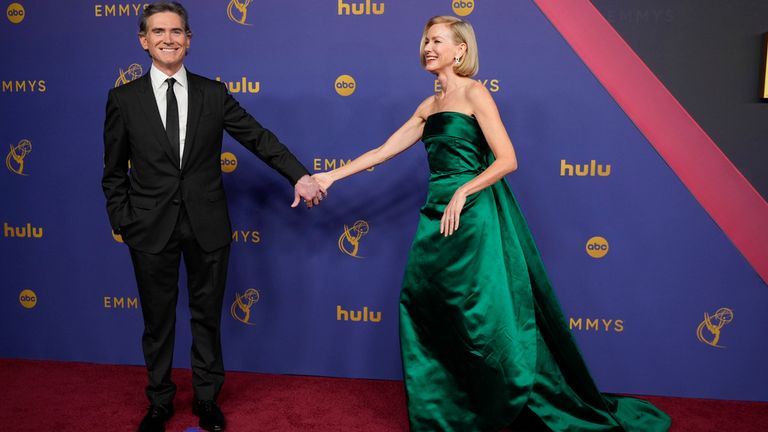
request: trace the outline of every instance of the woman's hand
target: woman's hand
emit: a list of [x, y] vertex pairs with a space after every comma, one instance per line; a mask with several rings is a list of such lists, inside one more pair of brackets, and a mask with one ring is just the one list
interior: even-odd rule
[[446, 207], [442, 216], [440, 226], [440, 233], [447, 237], [448, 236], [453, 234], [459, 227], [461, 213], [466, 202], [466, 195], [462, 189], [457, 189], [452, 198]]
[[319, 184], [322, 189], [326, 191], [330, 188], [334, 181], [331, 177], [328, 172], [322, 172], [324, 173], [319, 173], [312, 175], [312, 178]]

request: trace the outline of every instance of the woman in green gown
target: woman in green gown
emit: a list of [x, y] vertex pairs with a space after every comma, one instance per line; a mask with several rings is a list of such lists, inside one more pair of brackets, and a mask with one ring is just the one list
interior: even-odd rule
[[478, 71], [477, 45], [471, 24], [456, 17], [438, 16], [427, 21], [421, 42], [421, 63], [427, 71], [436, 75], [442, 90], [424, 100], [410, 119], [381, 146], [332, 171], [313, 176], [327, 190], [333, 182], [386, 161], [421, 140], [427, 150], [430, 172], [428, 194], [409, 256], [400, 299], [400, 338], [411, 431], [498, 431], [506, 426], [518, 427], [522, 417], [536, 420], [535, 428], [562, 431], [668, 431], [670, 418], [645, 400], [600, 394], [579, 352], [552, 289], [528, 226], [503, 176], [517, 169], [515, 153], [490, 92], [471, 77]]

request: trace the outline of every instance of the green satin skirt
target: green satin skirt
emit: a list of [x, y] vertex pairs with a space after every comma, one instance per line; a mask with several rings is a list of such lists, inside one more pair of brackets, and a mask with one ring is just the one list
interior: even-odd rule
[[[433, 167], [427, 202], [421, 211], [419, 224], [407, 264], [400, 301], [400, 333], [405, 383], [411, 431], [497, 431], [514, 423], [524, 411], [535, 414], [548, 429], [558, 431], [666, 431], [670, 426], [670, 418], [648, 402], [634, 398], [604, 395], [598, 391], [576, 345], [552, 288], [526, 222], [505, 180], [470, 196], [463, 211], [459, 230], [447, 239], [438, 232], [444, 206], [458, 187], [475, 176], [476, 172], [457, 173], [441, 172], [436, 154], [430, 154], [430, 163]], [[449, 120], [464, 128], [471, 119], [452, 115]], [[451, 145], [439, 151], [446, 155], [458, 146], [441, 135], [440, 141]], [[455, 155], [446, 165], [456, 166]], [[446, 126], [439, 124], [441, 134]]]

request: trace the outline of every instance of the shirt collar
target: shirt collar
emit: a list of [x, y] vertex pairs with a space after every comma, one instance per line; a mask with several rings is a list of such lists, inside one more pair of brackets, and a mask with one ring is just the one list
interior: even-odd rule
[[155, 91], [158, 91], [168, 78], [173, 78], [176, 80], [176, 84], [180, 85], [186, 88], [187, 86], [187, 75], [185, 67], [182, 65], [180, 69], [172, 76], [168, 76], [164, 73], [159, 70], [153, 63], [150, 69], [150, 75], [152, 86]]

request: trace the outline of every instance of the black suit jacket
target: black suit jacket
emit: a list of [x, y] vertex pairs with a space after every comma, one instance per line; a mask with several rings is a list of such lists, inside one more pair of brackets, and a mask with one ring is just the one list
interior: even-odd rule
[[294, 184], [308, 171], [273, 134], [248, 114], [228, 92], [224, 84], [188, 72], [188, 113], [184, 154], [179, 169], [179, 155], [173, 151], [162, 123], [148, 73], [134, 81], [109, 91], [104, 129], [104, 167], [102, 185], [107, 201], [107, 210], [112, 227], [131, 248], [151, 253], [158, 253], [168, 241], [176, 223], [181, 203], [185, 206], [196, 238], [204, 250], [211, 251], [231, 243], [231, 228], [221, 174], [220, 157], [224, 130], [248, 149]]

